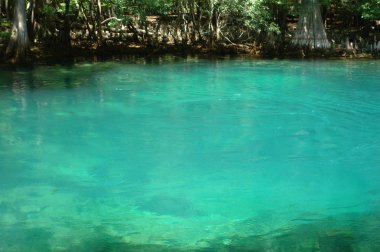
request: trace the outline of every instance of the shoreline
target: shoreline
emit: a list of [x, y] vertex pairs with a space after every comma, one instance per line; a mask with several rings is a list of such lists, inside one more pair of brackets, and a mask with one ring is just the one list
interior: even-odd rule
[[[370, 53], [344, 49], [320, 49], [310, 50], [303, 48], [282, 48], [281, 52], [265, 49], [259, 49], [250, 44], [240, 44], [230, 45], [222, 44], [217, 47], [212, 49], [200, 46], [190, 46], [184, 47], [182, 46], [168, 45], [153, 47], [148, 47], [136, 44], [129, 45], [106, 45], [99, 47], [86, 47], [74, 46], [70, 48], [49, 48], [43, 45], [36, 45], [31, 48], [31, 60], [23, 66], [29, 66], [44, 64], [73, 63], [90, 61], [91, 62], [110, 60], [122, 60], [135, 57], [142, 58], [157, 58], [163, 56], [175, 56], [180, 57], [195, 56], [212, 59], [229, 57], [234, 58], [271, 59], [292, 60], [313, 59], [336, 60], [376, 60], [380, 59], [380, 52]], [[4, 62], [4, 56], [0, 53], [0, 66], [22, 66], [15, 64]]]

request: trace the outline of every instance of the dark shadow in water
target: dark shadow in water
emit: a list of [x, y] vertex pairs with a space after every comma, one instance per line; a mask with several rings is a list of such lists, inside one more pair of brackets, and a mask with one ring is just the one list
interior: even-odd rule
[[261, 252], [270, 251], [293, 252], [315, 252], [319, 251], [326, 252], [345, 252], [362, 251], [357, 249], [356, 248], [355, 236], [348, 231], [342, 231], [342, 233], [329, 233], [328, 230], [321, 229], [319, 230], [318, 224], [308, 224], [306, 225], [302, 225], [284, 233], [273, 236], [267, 236], [263, 235], [243, 237], [229, 237], [229, 245], [224, 244], [224, 242], [227, 238], [211, 241], [209, 248], [201, 250], [199, 251], [254, 251]]
[[50, 241], [53, 235], [51, 231], [45, 229], [39, 228], [27, 228], [20, 226], [21, 227], [8, 229], [3, 233], [2, 231], [0, 234], [0, 251], [15, 252], [21, 252], [25, 251], [32, 252], [40, 252], [42, 251], [47, 252], [52, 251]]
[[[199, 251], [206, 252], [219, 251], [223, 252], [228, 251], [234, 251], [239, 252], [243, 251], [264, 252], [268, 251], [281, 252], [371, 252], [380, 251], [380, 213], [374, 213], [356, 214], [346, 214], [338, 216], [325, 218], [313, 222], [301, 223], [296, 223], [291, 227], [278, 230], [273, 230], [266, 233], [244, 237], [237, 236], [223, 237], [212, 240], [204, 240], [204, 244], [208, 244], [208, 246], [197, 249], [192, 249], [184, 248], [175, 243], [175, 237], [170, 240], [160, 242], [163, 244], [142, 244], [138, 245], [129, 243], [122, 237], [109, 234], [108, 230], [106, 226], [101, 226], [89, 229], [87, 233], [78, 233], [77, 235], [73, 229], [73, 236], [82, 238], [79, 243], [66, 243], [64, 248], [59, 249], [52, 247], [53, 236], [50, 231], [36, 228], [32, 229], [24, 229], [20, 226], [12, 231], [2, 235], [0, 242], [0, 251], [8, 251], [12, 252], [27, 251], [52, 251], [67, 252], [71, 251], [80, 252], [92, 251], [90, 252], [143, 251], [155, 252], [162, 251]], [[255, 228], [253, 224], [251, 228]]]
[[206, 249], [202, 249], [199, 251], [252, 251], [263, 252], [267, 251], [292, 252], [354, 252], [358, 251], [363, 252], [371, 252], [380, 251], [380, 216], [378, 212], [371, 214], [346, 214], [334, 217], [325, 218], [311, 222], [297, 224], [287, 229], [277, 230], [265, 234], [245, 237], [222, 237], [218, 239], [207, 242], [211, 245]]
[[141, 252], [145, 251], [149, 252], [172, 251], [178, 251], [178, 249], [171, 248], [164, 245], [149, 245], [151, 244], [138, 245], [130, 244], [123, 241], [121, 237], [112, 236], [101, 230], [102, 228], [99, 229], [97, 233], [92, 236], [88, 238], [83, 240], [80, 244], [70, 246], [65, 250], [61, 251], [69, 252], [67, 251], [86, 252], [90, 251], [93, 252], [115, 252], [119, 251], [124, 252]]

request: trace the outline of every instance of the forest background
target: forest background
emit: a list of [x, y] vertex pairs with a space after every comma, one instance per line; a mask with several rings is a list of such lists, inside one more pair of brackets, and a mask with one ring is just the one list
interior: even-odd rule
[[89, 55], [105, 55], [173, 53], [243, 54], [271, 57], [335, 56], [342, 57], [378, 57], [380, 49], [380, 0], [204, 0], [0, 0], [0, 61], [15, 63], [23, 63], [50, 56], [55, 57]]

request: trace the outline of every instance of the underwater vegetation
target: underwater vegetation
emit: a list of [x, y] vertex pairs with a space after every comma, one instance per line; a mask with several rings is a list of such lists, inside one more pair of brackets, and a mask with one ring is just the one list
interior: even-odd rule
[[[41, 228], [33, 228], [29, 229], [22, 226], [16, 226], [8, 227], [7, 232], [1, 234], [0, 251], [15, 252], [28, 251], [32, 252], [51, 251], [67, 252], [72, 251], [85, 252], [89, 251], [96, 252], [137, 251], [150, 251], [154, 252], [165, 251], [199, 251], [203, 252], [214, 251], [246, 251], [263, 252], [270, 251], [293, 252], [353, 252], [357, 251], [364, 252], [371, 252], [380, 251], [380, 213], [351, 213], [333, 217], [328, 217], [313, 221], [301, 220], [296, 220], [294, 226], [270, 231], [266, 233], [256, 235], [220, 237], [210, 240], [199, 241], [198, 245], [192, 246], [176, 243], [176, 236], [171, 240], [166, 240], [161, 243], [139, 244], [140, 241], [128, 242], [128, 237], [110, 233], [106, 225], [90, 228], [87, 233], [82, 232], [75, 235], [75, 239], [67, 237], [66, 241], [57, 241], [54, 237], [54, 233], [50, 230], [45, 230]], [[254, 223], [250, 220], [245, 220], [240, 225], [250, 225], [253, 229], [261, 223]]]

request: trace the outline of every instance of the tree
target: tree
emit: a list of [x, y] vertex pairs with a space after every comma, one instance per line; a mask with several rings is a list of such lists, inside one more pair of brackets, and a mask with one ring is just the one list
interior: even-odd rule
[[292, 43], [299, 46], [306, 46], [312, 48], [329, 48], [331, 44], [328, 40], [325, 29], [321, 14], [321, 6], [319, 0], [302, 0], [301, 11], [299, 18], [297, 29], [293, 38]]
[[9, 4], [9, 0], [0, 0], [0, 17], [4, 15], [5, 16], [7, 16], [9, 13], [10, 9], [9, 6], [10, 8]]
[[69, 48], [71, 47], [71, 41], [70, 32], [71, 28], [70, 19], [70, 0], [65, 0], [65, 9], [64, 20], [64, 24], [61, 36], [61, 46]]
[[8, 45], [6, 51], [6, 59], [13, 63], [24, 63], [28, 61], [30, 56], [30, 46], [28, 34], [27, 30], [26, 15], [26, 4], [25, 0], [15, 0], [14, 3], [13, 26], [12, 27], [11, 37]]
[[373, 20], [380, 19], [380, 0], [368, 0], [366, 1], [362, 1], [362, 2], [359, 8], [360, 9], [362, 13], [362, 17], [369, 20]]

